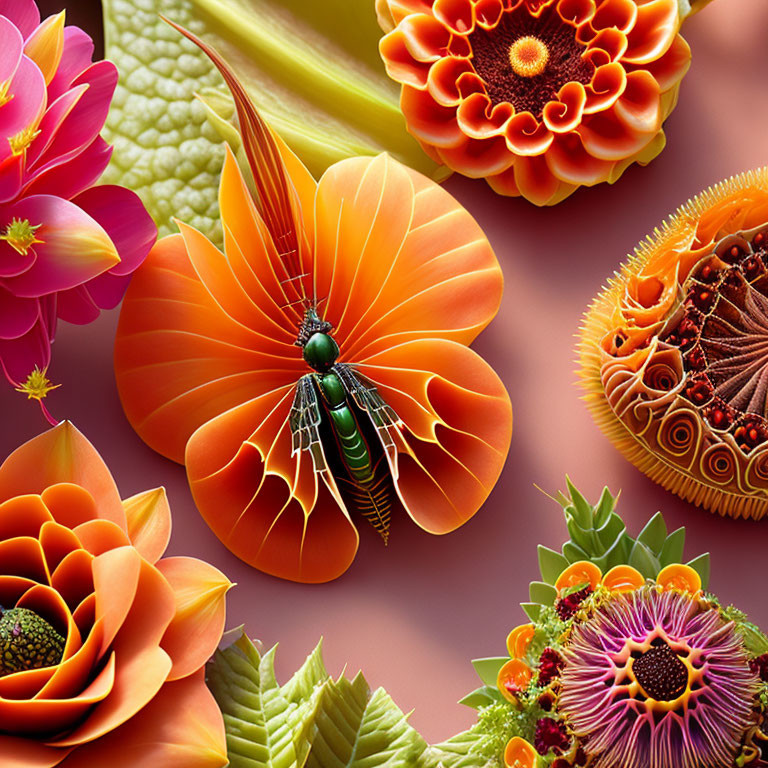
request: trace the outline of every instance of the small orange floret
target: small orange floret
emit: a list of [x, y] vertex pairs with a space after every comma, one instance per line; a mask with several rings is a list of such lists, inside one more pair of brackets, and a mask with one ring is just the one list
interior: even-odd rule
[[497, 686], [504, 697], [509, 701], [513, 703], [517, 703], [518, 699], [517, 695], [527, 689], [532, 678], [532, 672], [528, 665], [519, 659], [513, 658], [502, 666], [497, 677]]
[[656, 580], [658, 585], [663, 591], [674, 590], [696, 594], [701, 590], [702, 585], [700, 576], [694, 569], [687, 565], [679, 564], [674, 564], [666, 567], [659, 573]]
[[533, 768], [537, 763], [537, 753], [530, 743], [519, 737], [514, 737], [508, 743], [505, 749], [504, 756], [505, 766], [508, 768]]
[[611, 569], [605, 576], [602, 583], [605, 588], [612, 592], [630, 592], [640, 588], [645, 584], [645, 579], [639, 571], [632, 567], [627, 565], [618, 565]]
[[600, 583], [602, 579], [602, 572], [600, 568], [590, 561], [578, 561], [563, 571], [557, 580], [555, 586], [559, 593], [570, 588], [582, 585], [588, 585], [594, 590]]
[[507, 648], [510, 656], [514, 659], [523, 659], [534, 636], [535, 632], [535, 625], [531, 624], [520, 625], [512, 630], [507, 637]]

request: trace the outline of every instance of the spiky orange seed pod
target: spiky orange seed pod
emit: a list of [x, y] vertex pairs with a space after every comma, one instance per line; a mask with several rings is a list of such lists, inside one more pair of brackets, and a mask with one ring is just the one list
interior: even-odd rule
[[609, 280], [585, 314], [579, 346], [580, 374], [587, 405], [600, 428], [633, 464], [655, 481], [685, 499], [720, 514], [759, 519], [768, 513], [768, 167], [724, 180], [687, 203], [642, 242], [617, 274]]

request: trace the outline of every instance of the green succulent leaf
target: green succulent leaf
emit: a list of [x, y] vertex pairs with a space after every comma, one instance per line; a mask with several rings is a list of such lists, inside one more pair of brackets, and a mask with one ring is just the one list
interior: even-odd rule
[[472, 661], [472, 665], [483, 683], [489, 686], [495, 686], [499, 671], [504, 664], [509, 660], [509, 656], [504, 657], [490, 657], [477, 659]]
[[484, 685], [462, 698], [458, 703], [466, 706], [477, 709], [500, 702], [503, 698], [497, 688]]
[[538, 545], [538, 560], [541, 574], [543, 581], [550, 584], [554, 584], [562, 572], [568, 567], [569, 563], [565, 556], [559, 553], [542, 545]]
[[659, 556], [660, 563], [662, 568], [671, 564], [680, 563], [683, 557], [685, 540], [685, 529], [681, 527], [668, 536], [663, 546]]
[[667, 528], [661, 512], [657, 512], [648, 522], [638, 536], [637, 541], [642, 543], [648, 547], [654, 554], [660, 553], [667, 538]]
[[647, 578], [654, 578], [658, 573], [660, 569], [658, 560], [644, 543], [637, 540], [631, 550], [628, 561], [629, 565], [637, 569], [641, 574]]
[[708, 552], [686, 563], [698, 573], [701, 579], [703, 589], [707, 589], [710, 579], [710, 556]]
[[530, 583], [529, 590], [530, 602], [537, 603], [542, 605], [553, 606], [557, 598], [557, 590], [551, 585], [543, 582], [535, 581]]
[[[206, 56], [160, 19], [160, 13], [205, 39], [228, 60], [266, 120], [276, 129], [316, 176], [341, 158], [387, 152], [403, 162], [439, 180], [447, 175], [446, 169], [432, 162], [408, 133], [399, 106], [399, 87], [387, 77], [378, 52], [379, 29], [373, 0], [325, 0], [321, 3], [302, 0], [104, 0], [106, 55], [118, 65], [120, 80], [107, 123], [106, 138], [116, 146], [105, 181], [124, 184], [138, 193], [156, 220], [162, 236], [175, 230], [170, 217], [177, 217], [198, 228], [218, 243], [221, 239], [217, 202], [218, 177], [222, 164], [225, 123], [233, 112], [227, 89]], [[206, 104], [193, 97], [198, 92]]]

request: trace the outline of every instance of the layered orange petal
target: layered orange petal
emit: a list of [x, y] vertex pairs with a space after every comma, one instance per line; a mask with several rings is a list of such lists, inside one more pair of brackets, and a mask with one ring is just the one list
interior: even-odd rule
[[165, 488], [157, 488], [137, 494], [123, 502], [127, 520], [128, 535], [132, 544], [143, 557], [150, 563], [156, 563], [164, 553], [169, 541], [171, 532], [171, 515]]

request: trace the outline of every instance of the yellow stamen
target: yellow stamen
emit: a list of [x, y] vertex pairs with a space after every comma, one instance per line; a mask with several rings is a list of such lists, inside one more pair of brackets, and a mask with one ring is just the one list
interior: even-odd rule
[[0, 240], [4, 240], [21, 255], [27, 255], [29, 249], [32, 245], [44, 242], [36, 237], [36, 232], [42, 225], [31, 225], [28, 219], [18, 219], [14, 217], [6, 229], [5, 234], [0, 235]]
[[547, 46], [540, 40], [533, 36], [525, 36], [517, 39], [509, 48], [509, 61], [514, 72], [521, 77], [532, 77], [542, 73], [546, 67], [549, 59], [549, 52]]
[[17, 134], [9, 139], [10, 147], [13, 155], [21, 155], [40, 133], [41, 131], [31, 126], [28, 126]]
[[16, 388], [16, 391], [27, 395], [27, 399], [33, 399], [41, 401], [47, 396], [50, 391], [61, 386], [60, 384], [54, 386], [47, 377], [47, 368], [40, 370], [38, 366], [35, 366], [34, 370], [30, 373], [27, 379], [21, 386]]
[[2, 107], [13, 99], [14, 94], [8, 94], [11, 82], [10, 78], [0, 84], [0, 107]]

